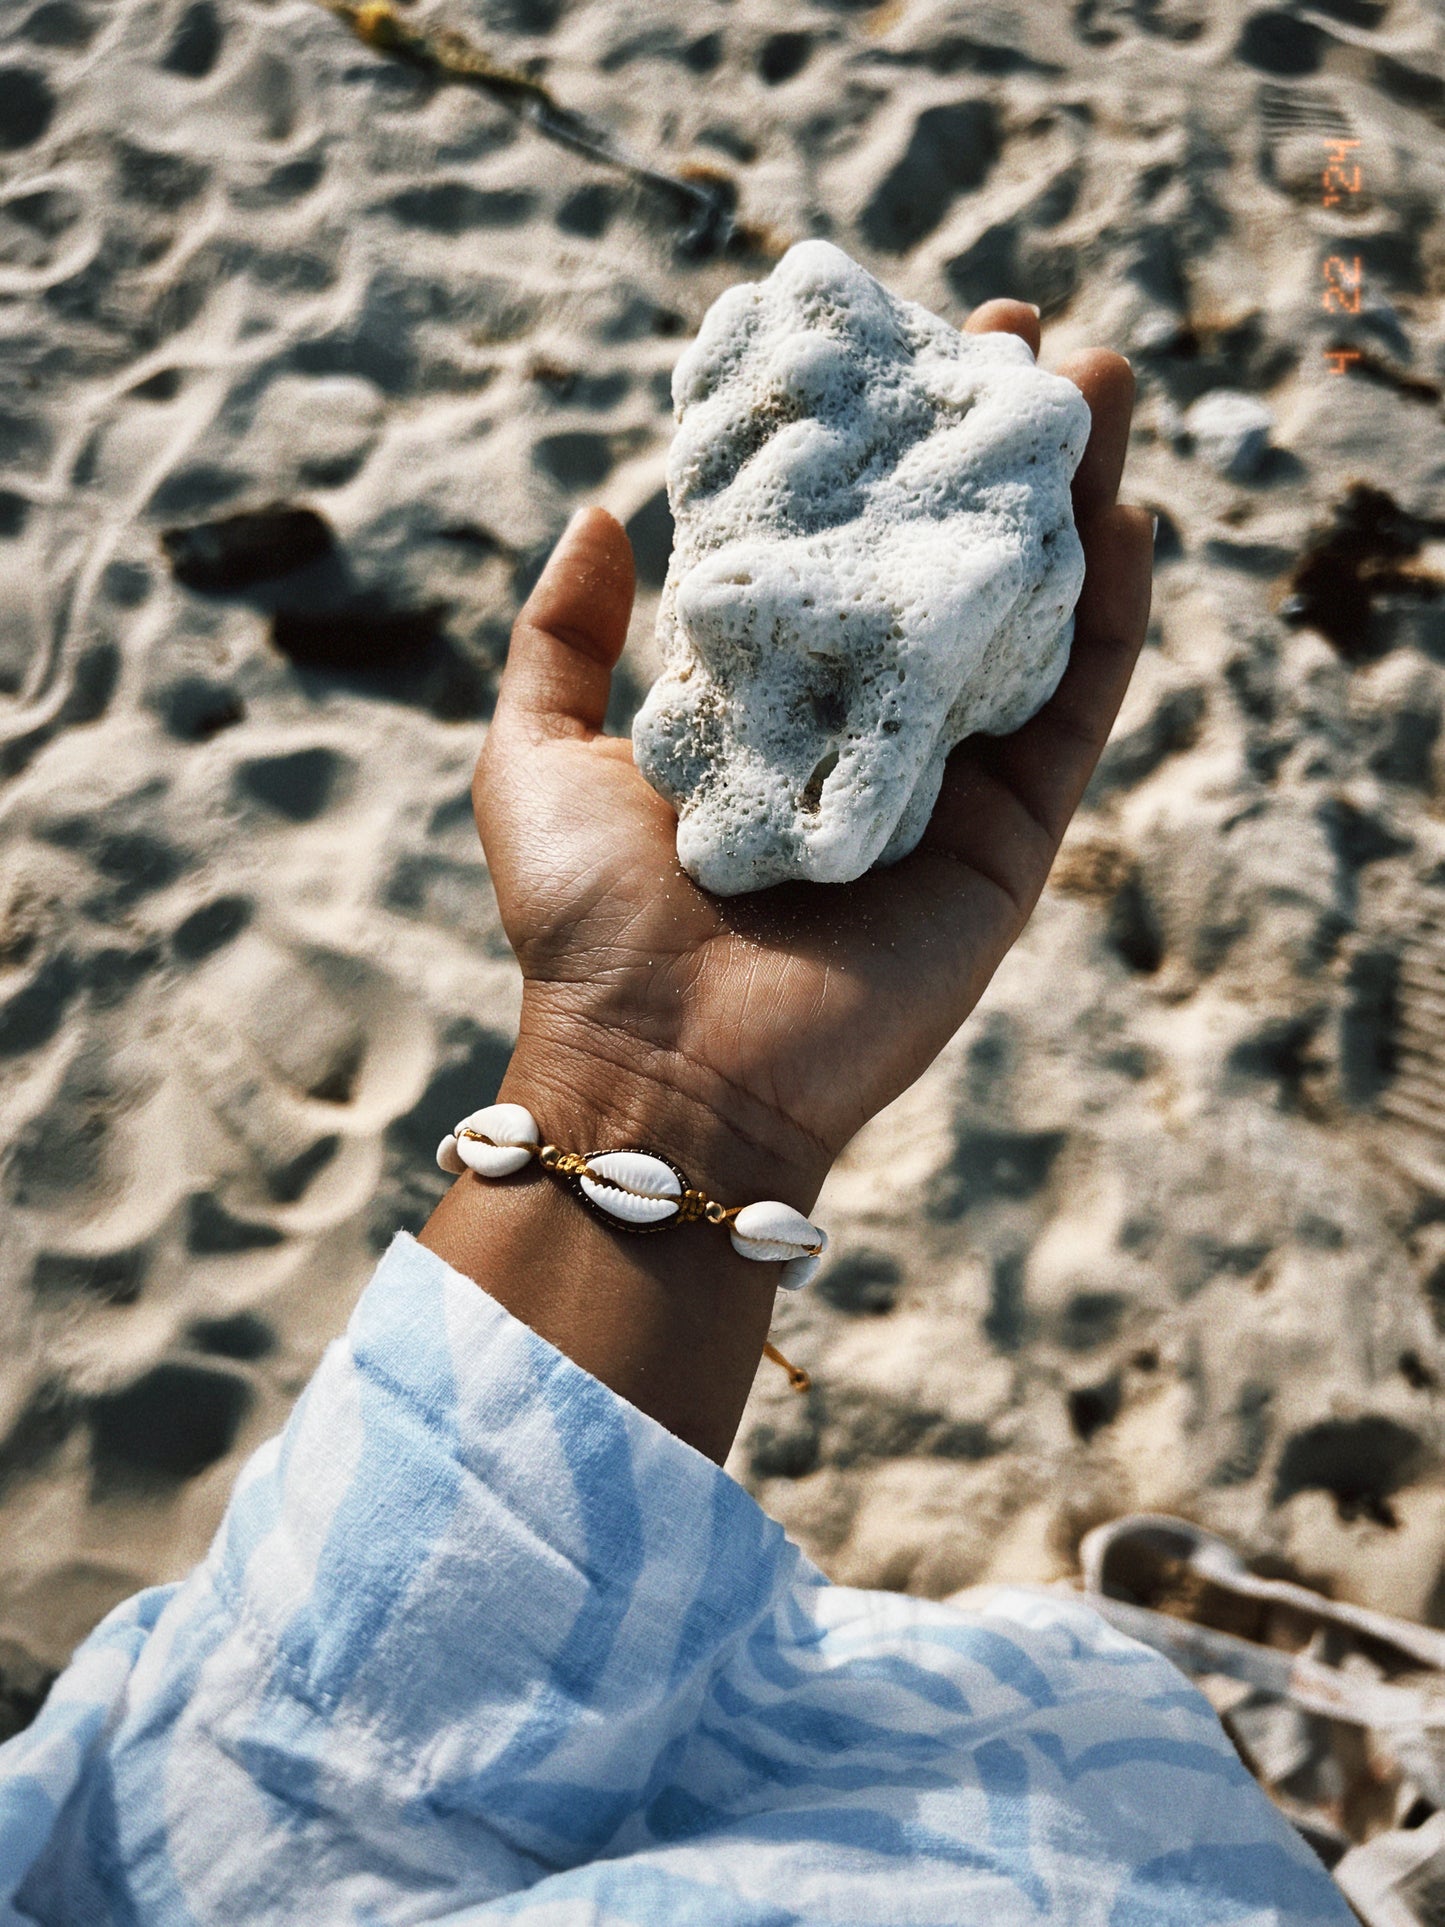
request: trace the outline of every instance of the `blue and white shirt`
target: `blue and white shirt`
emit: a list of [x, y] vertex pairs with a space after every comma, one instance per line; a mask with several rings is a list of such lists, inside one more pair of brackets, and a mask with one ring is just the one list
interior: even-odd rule
[[733, 1479], [586, 1373], [408, 1235], [399, 1234], [287, 1424], [246, 1466], [210, 1554], [183, 1583], [148, 1590], [112, 1612], [74, 1657], [33, 1725], [0, 1749], [0, 1927], [298, 1927], [519, 1923], [524, 1927], [964, 1927], [1223, 1927], [1349, 1927], [1352, 1917], [1330, 1878], [1250, 1779], [1204, 1699], [1170, 1666], [1067, 1597], [1001, 1590], [977, 1611], [832, 1585]]

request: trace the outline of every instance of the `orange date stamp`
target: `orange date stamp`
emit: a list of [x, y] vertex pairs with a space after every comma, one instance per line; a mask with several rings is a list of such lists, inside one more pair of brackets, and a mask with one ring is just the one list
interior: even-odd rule
[[[1362, 170], [1358, 159], [1350, 158], [1361, 145], [1357, 138], [1329, 138], [1326, 142], [1326, 159], [1321, 179], [1323, 208], [1348, 206], [1362, 190]], [[1320, 265], [1323, 284], [1320, 297], [1323, 310], [1329, 314], [1359, 314], [1362, 279], [1362, 257], [1330, 253]], [[1358, 350], [1346, 348], [1325, 349], [1325, 358], [1331, 374], [1343, 374], [1361, 358]]]

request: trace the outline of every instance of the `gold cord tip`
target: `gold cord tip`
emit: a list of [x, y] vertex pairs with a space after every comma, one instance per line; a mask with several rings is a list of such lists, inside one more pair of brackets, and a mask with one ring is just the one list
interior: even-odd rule
[[764, 1355], [782, 1368], [787, 1374], [791, 1388], [800, 1394], [808, 1392], [811, 1388], [811, 1379], [807, 1371], [794, 1365], [769, 1341], [764, 1344]]

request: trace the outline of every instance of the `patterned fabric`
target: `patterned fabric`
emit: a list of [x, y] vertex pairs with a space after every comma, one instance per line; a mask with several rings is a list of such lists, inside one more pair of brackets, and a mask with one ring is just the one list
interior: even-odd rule
[[399, 1234], [285, 1428], [245, 1468], [212, 1551], [186, 1582], [145, 1592], [113, 1612], [81, 1649], [31, 1728], [0, 1749], [0, 1923], [214, 1927], [445, 1922], [451, 1927], [784, 1927], [785, 1923], [1183, 1927], [1188, 1923], [1350, 1927], [1335, 1886], [1248, 1777], [1206, 1703], [1169, 1665], [1066, 1597], [1001, 1590], [976, 1611], [831, 1585], [732, 1479], [592, 1378], [408, 1236]]

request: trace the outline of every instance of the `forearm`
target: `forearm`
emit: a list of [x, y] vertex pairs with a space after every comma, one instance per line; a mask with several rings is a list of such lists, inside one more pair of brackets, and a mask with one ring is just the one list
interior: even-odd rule
[[[781, 1266], [740, 1258], [722, 1227], [696, 1221], [641, 1235], [610, 1229], [584, 1208], [564, 1183], [534, 1163], [512, 1177], [490, 1181], [468, 1173], [459, 1178], [420, 1233], [420, 1242], [482, 1286], [512, 1313], [605, 1385], [720, 1465], [731, 1446], [767, 1336]], [[720, 1116], [726, 1094], [711, 1105], [666, 1075], [666, 1067], [614, 1062], [593, 1050], [532, 1040], [523, 1033], [497, 1098], [527, 1106], [547, 1141], [580, 1153], [634, 1145], [661, 1153], [680, 1165], [692, 1184], [728, 1206], [773, 1197], [810, 1212], [827, 1171], [827, 1157], [779, 1153]]]

